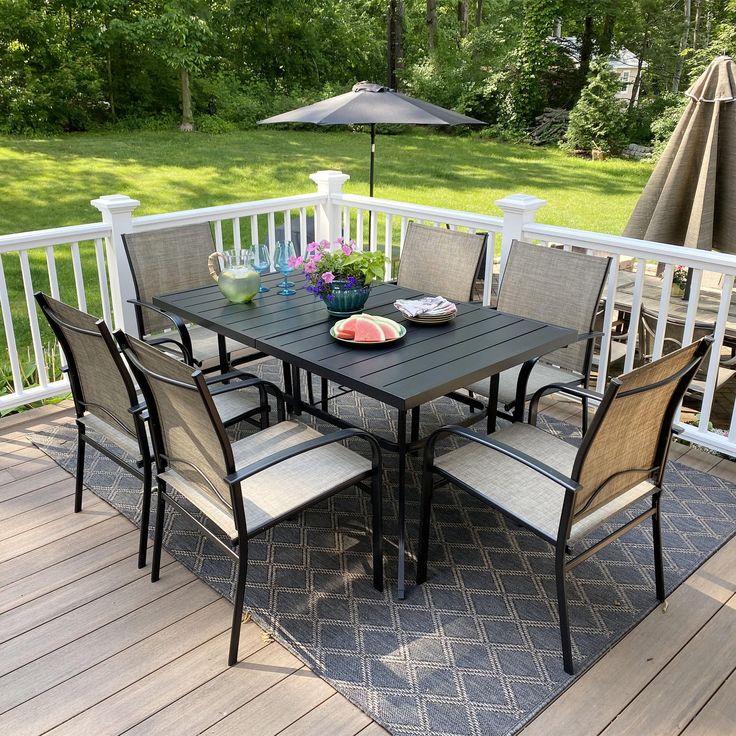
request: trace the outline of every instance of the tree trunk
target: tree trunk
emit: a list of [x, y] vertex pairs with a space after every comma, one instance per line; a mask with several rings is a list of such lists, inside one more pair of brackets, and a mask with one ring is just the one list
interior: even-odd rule
[[469, 27], [468, 18], [468, 4], [467, 0], [460, 0], [457, 5], [458, 16], [458, 20], [460, 24], [460, 36], [463, 38], [467, 36]]
[[387, 22], [387, 46], [388, 86], [394, 89], [398, 89], [399, 76], [397, 73], [402, 69], [403, 51], [403, 33], [404, 5], [403, 0], [389, 0]]
[[475, 17], [475, 26], [480, 27], [482, 23], [483, 17], [483, 0], [477, 0], [476, 4]]
[[687, 46], [690, 33], [691, 19], [691, 0], [684, 0], [684, 25], [679, 47], [679, 53], [673, 78], [672, 85], [672, 92], [679, 92], [684, 60], [683, 54]]
[[109, 47], [107, 53], [106, 65], [108, 89], [108, 98], [110, 106], [111, 117], [113, 121], [117, 120], [114, 96], [111, 54]]
[[[640, 55], [638, 62], [636, 75], [632, 87], [631, 95], [628, 106], [628, 111], [631, 112], [634, 106], [638, 104], [637, 100], [641, 82], [641, 77], [643, 65], [643, 59]], [[644, 43], [648, 46], [648, 41]]]
[[611, 14], [608, 14], [604, 16], [603, 24], [599, 39], [599, 45], [601, 56], [607, 57], [611, 54], [613, 34], [615, 25], [615, 16]]
[[693, 48], [698, 48], [698, 44], [700, 36], [701, 10], [701, 0], [696, 0], [695, 13], [695, 17], [693, 27]]
[[181, 94], [182, 98], [182, 121], [180, 127], [180, 131], [185, 132], [192, 132], [194, 127], [193, 123], [192, 106], [189, 73], [185, 67], [180, 67]]
[[428, 49], [431, 54], [436, 48], [437, 26], [437, 13], [436, 0], [426, 0], [426, 17], [428, 45]]
[[588, 73], [592, 56], [593, 48], [593, 20], [592, 16], [586, 16], [584, 20], [584, 28], [581, 41], [580, 58], [580, 67], [579, 67], [581, 82], [581, 88], [584, 86]]

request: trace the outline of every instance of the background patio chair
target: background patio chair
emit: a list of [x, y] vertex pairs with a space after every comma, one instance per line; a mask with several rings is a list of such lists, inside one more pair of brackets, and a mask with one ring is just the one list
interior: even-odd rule
[[[564, 666], [566, 672], [573, 674], [573, 659], [564, 576], [591, 555], [643, 521], [652, 518], [656, 596], [662, 602], [665, 596], [660, 521], [660, 500], [663, 476], [677, 407], [709, 347], [708, 337], [611, 381], [604, 396], [581, 388], [559, 385], [548, 388], [582, 398], [600, 397], [601, 402], [579, 449], [533, 426], [536, 418], [536, 405], [544, 389], [535, 395], [530, 406], [530, 424], [516, 423], [484, 438], [461, 427], [443, 427], [431, 435], [425, 449], [417, 575], [418, 583], [426, 581], [431, 506], [434, 486], [433, 473], [462, 488], [554, 546], [556, 584]], [[590, 532], [622, 510], [644, 499], [651, 499], [650, 505], [632, 519], [623, 517], [617, 530], [573, 556], [567, 552], [569, 545], [582, 541]], [[435, 458], [435, 443], [444, 434], [452, 434], [471, 441], [460, 448]]]
[[[577, 330], [579, 334], [577, 342], [536, 359], [529, 360], [521, 366], [502, 372], [499, 377], [498, 403], [507, 411], [514, 411], [508, 418], [518, 421], [523, 420], [525, 401], [541, 388], [549, 384], [588, 385], [594, 342], [600, 333], [592, 331], [602, 292], [611, 263], [611, 259], [538, 246], [519, 241], [513, 241], [500, 286], [497, 309], [504, 312]], [[490, 397], [490, 379], [485, 379], [466, 387], [472, 394]], [[583, 398], [583, 430], [587, 428], [587, 399]]]
[[[63, 349], [75, 407], [78, 438], [74, 512], [81, 512], [85, 462], [85, 448], [88, 443], [143, 482], [143, 497], [138, 565], [145, 567], [150, 507], [152, 457], [146, 424], [147, 416], [145, 403], [135, 386], [132, 378], [104, 321], [39, 292], [34, 295]], [[262, 427], [268, 425], [269, 406], [266, 391], [277, 392], [276, 387], [237, 371], [208, 379], [208, 388], [227, 427], [249, 419]], [[102, 440], [110, 442], [135, 459], [133, 464], [106, 448]]]
[[144, 232], [123, 234], [122, 238], [129, 261], [136, 291], [136, 300], [130, 300], [135, 306], [138, 336], [151, 344], [158, 344], [168, 351], [180, 356], [190, 365], [200, 367], [206, 371], [218, 369], [224, 372], [230, 367], [262, 356], [262, 354], [237, 342], [224, 338], [201, 326], [188, 325], [178, 316], [165, 313], [152, 304], [153, 298], [163, 294], [212, 285], [213, 281], [209, 274], [207, 259], [215, 247], [209, 223], [196, 224]]
[[[246, 580], [249, 539], [291, 516], [350, 486], [369, 480], [373, 511], [373, 584], [380, 591], [383, 585], [382, 555], [381, 454], [376, 440], [364, 430], [341, 430], [324, 436], [309, 427], [286, 420], [231, 444], [200, 370], [195, 371], [143, 342], [117, 331], [116, 335], [147, 400], [156, 455], [158, 495], [151, 580], [158, 580], [165, 508], [168, 503], [187, 516], [225, 554], [237, 562], [237, 581], [229, 656], [229, 665], [236, 663]], [[226, 541], [202, 524], [184, 504], [170, 493], [175, 490], [225, 534]], [[372, 452], [372, 462], [339, 443], [348, 438], [362, 438], [368, 441]], [[279, 419], [283, 418], [284, 402], [279, 398]]]
[[399, 265], [397, 286], [418, 290], [431, 295], [441, 295], [451, 301], [467, 302], [471, 300], [475, 283], [486, 247], [487, 234], [465, 232], [411, 222], [407, 227]]
[[[639, 343], [641, 360], [647, 362], [651, 361], [654, 350], [654, 343], [659, 316], [658, 312], [648, 309], [642, 304], [640, 313], [639, 328]], [[674, 316], [668, 316], [666, 325], [662, 351], [663, 356], [682, 347], [685, 320]], [[695, 399], [701, 399], [705, 391], [708, 358], [706, 356], [701, 367], [690, 384], [687, 394]], [[732, 364], [730, 359], [719, 365], [715, 386], [716, 391], [735, 375], [736, 371], [727, 366]], [[716, 323], [704, 322], [696, 322], [693, 331], [693, 341], [714, 333]]]

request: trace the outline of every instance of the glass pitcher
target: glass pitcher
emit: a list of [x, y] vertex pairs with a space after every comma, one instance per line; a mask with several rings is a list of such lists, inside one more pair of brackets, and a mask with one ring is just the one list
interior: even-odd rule
[[[224, 296], [232, 303], [249, 303], [259, 291], [260, 283], [260, 275], [253, 266], [253, 255], [250, 250], [242, 249], [221, 252], [217, 251], [211, 253], [208, 259], [209, 271]], [[215, 262], [219, 260], [219, 274]]]

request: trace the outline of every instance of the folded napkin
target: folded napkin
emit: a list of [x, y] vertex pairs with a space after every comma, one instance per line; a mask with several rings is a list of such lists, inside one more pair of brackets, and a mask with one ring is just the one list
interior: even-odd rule
[[394, 302], [395, 308], [410, 317], [423, 316], [438, 316], [447, 315], [455, 312], [457, 308], [456, 305], [440, 296], [408, 300], [398, 300]]

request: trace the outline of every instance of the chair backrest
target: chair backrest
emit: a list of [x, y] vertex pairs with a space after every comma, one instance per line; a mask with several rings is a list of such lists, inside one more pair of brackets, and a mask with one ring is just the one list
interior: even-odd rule
[[64, 351], [73, 397], [78, 415], [89, 412], [119, 431], [123, 431], [137, 438], [134, 420], [129, 409], [138, 402], [134, 383], [120, 355], [115, 348], [111, 351], [101, 330], [107, 328], [97, 318], [59, 301], [39, 291], [35, 297]]
[[410, 222], [407, 228], [401, 255], [397, 280], [398, 286], [425, 292], [432, 295], [441, 295], [451, 301], [470, 301], [486, 245], [486, 234], [464, 232]]
[[[592, 331], [602, 292], [612, 259], [530, 244], [515, 240], [511, 244], [499, 292], [497, 308], [502, 311], [576, 330], [581, 335]], [[588, 341], [581, 341], [543, 356], [543, 361], [565, 369], [584, 373], [590, 348]]]
[[[207, 504], [212, 504], [216, 510], [230, 518], [237, 527], [230, 487], [224, 477], [235, 470], [232, 451], [221, 420], [207, 387], [201, 371], [197, 371], [142, 341], [118, 331], [115, 335], [144, 394], [149, 412], [152, 436], [159, 472], [167, 468], [174, 471], [198, 489]], [[208, 508], [202, 507], [201, 511], [208, 515]]]
[[[639, 328], [639, 349], [643, 360], [650, 361], [654, 352], [654, 345], [659, 313], [642, 305], [640, 313]], [[685, 320], [679, 317], [668, 315], [666, 325], [662, 350], [662, 354], [666, 355], [682, 347], [684, 334]], [[714, 334], [715, 323], [698, 321], [694, 325], [692, 340], [696, 341], [706, 336]], [[707, 372], [707, 355], [695, 377], [702, 380]]]
[[612, 380], [604, 396], [576, 457], [572, 477], [582, 485], [575, 495], [573, 511], [573, 523], [647, 479], [659, 480], [659, 473], [663, 472], [675, 414], [687, 388], [709, 348], [711, 339], [705, 338]]
[[[155, 296], [212, 284], [207, 262], [208, 256], [216, 249], [209, 223], [194, 224], [144, 232], [123, 234], [122, 238], [129, 261], [138, 300], [151, 303]], [[170, 321], [151, 310], [136, 307], [139, 337], [171, 327]]]

